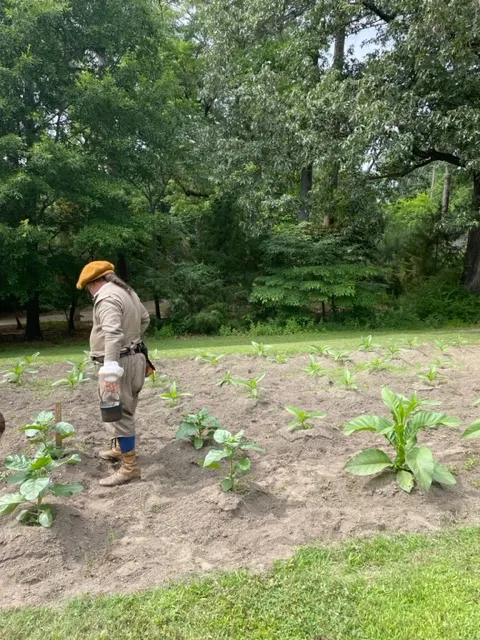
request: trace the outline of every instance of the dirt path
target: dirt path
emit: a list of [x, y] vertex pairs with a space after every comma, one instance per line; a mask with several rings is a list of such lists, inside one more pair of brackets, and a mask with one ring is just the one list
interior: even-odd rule
[[[459, 441], [459, 430], [440, 429], [421, 436], [439, 460], [456, 471], [458, 484], [451, 488], [433, 487], [429, 494], [417, 489], [410, 496], [397, 489], [388, 474], [371, 478], [351, 477], [342, 471], [348, 457], [366, 445], [383, 446], [382, 442], [368, 434], [345, 437], [340, 430], [347, 420], [364, 413], [386, 413], [379, 397], [382, 383], [408, 395], [417, 388], [422, 396], [442, 401], [442, 410], [467, 424], [479, 416], [480, 408], [470, 406], [480, 393], [477, 373], [480, 347], [452, 348], [453, 365], [444, 370], [449, 383], [427, 390], [415, 374], [417, 365], [430, 363], [436, 353], [430, 348], [404, 353], [403, 371], [358, 374], [359, 391], [347, 391], [329, 383], [326, 378], [311, 378], [302, 371], [309, 356], [298, 356], [281, 365], [258, 358], [227, 357], [216, 368], [185, 360], [161, 362], [160, 367], [185, 391], [194, 394], [178, 408], [166, 409], [157, 396], [161, 388], [143, 390], [138, 414], [139, 450], [144, 480], [128, 486], [111, 489], [100, 488], [98, 481], [110, 468], [94, 454], [105, 442], [100, 422], [93, 380], [77, 391], [53, 390], [46, 383], [59, 377], [68, 366], [42, 367], [39, 377], [22, 388], [1, 387], [0, 409], [7, 420], [7, 430], [0, 443], [1, 455], [23, 451], [24, 441], [15, 427], [26, 423], [41, 410], [52, 408], [55, 400], [63, 400], [65, 418], [75, 424], [78, 433], [72, 447], [82, 454], [82, 463], [63, 472], [63, 481], [81, 481], [87, 490], [73, 498], [61, 500], [55, 505], [56, 519], [53, 529], [21, 528], [10, 515], [0, 521], [0, 581], [3, 607], [52, 603], [83, 593], [129, 592], [164, 584], [167, 580], [206, 570], [245, 567], [263, 571], [274, 559], [289, 557], [298, 545], [326, 542], [381, 531], [427, 531], [454, 524], [479, 523], [480, 497], [480, 441]], [[230, 430], [246, 429], [246, 434], [267, 449], [266, 455], [252, 454], [251, 492], [240, 496], [221, 493], [218, 473], [198, 466], [205, 453], [173, 438], [182, 414], [206, 407]], [[228, 368], [236, 376], [252, 377], [266, 370], [265, 391], [258, 402], [248, 399], [240, 388], [218, 387], [215, 383]], [[287, 404], [326, 411], [327, 417], [312, 430], [291, 434], [285, 429], [290, 419], [283, 407]], [[356, 353], [357, 363], [372, 356]]]

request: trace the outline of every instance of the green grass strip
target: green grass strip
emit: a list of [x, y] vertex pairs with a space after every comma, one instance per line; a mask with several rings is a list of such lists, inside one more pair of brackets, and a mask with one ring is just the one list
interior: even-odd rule
[[334, 548], [303, 548], [289, 561], [277, 563], [267, 574], [255, 575], [245, 571], [211, 576], [207, 578], [135, 595], [77, 599], [57, 609], [28, 609], [0, 614], [0, 639], [5, 640], [109, 640], [113, 638], [129, 640], [378, 640], [475, 640], [480, 637], [480, 536], [477, 528], [445, 531], [438, 534], [387, 536], [349, 542]]

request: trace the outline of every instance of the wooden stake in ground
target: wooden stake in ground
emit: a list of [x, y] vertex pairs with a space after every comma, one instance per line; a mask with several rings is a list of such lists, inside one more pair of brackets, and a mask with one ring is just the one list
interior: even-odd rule
[[[56, 402], [58, 403], [55, 403], [55, 417], [56, 423], [60, 422], [62, 419], [62, 405], [60, 402]], [[55, 446], [58, 448], [62, 447], [62, 440], [60, 434], [56, 433], [55, 436]]]

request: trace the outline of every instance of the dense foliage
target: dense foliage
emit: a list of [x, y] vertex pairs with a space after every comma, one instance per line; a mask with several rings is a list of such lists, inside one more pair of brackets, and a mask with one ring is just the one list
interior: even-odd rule
[[[162, 2], [158, 0], [5, 0], [0, 7], [0, 311], [27, 311], [26, 338], [41, 338], [40, 311], [63, 310], [73, 332], [77, 307], [86, 301], [74, 288], [82, 263], [91, 259], [110, 259], [146, 300], [154, 300], [158, 322], [152, 326], [166, 333], [267, 332], [294, 331], [335, 322], [364, 327], [473, 322], [480, 312], [480, 194], [479, 117], [480, 14], [475, 0], [378, 0], [352, 3], [346, 0], [280, 3], [273, 0]], [[168, 301], [168, 318], [161, 320], [161, 300]]]

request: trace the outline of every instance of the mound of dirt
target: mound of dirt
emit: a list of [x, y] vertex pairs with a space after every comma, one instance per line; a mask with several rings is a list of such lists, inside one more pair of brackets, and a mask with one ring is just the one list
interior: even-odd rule
[[[27, 424], [40, 410], [53, 408], [55, 401], [63, 402], [63, 416], [78, 429], [71, 448], [81, 454], [82, 463], [59, 471], [62, 481], [84, 483], [85, 491], [69, 499], [52, 499], [56, 520], [52, 529], [23, 528], [10, 516], [0, 520], [0, 554], [3, 607], [52, 603], [81, 594], [124, 593], [154, 587], [174, 578], [215, 569], [247, 567], [257, 571], [267, 568], [274, 559], [289, 557], [300, 544], [325, 542], [383, 531], [427, 531], [458, 523], [478, 523], [480, 504], [480, 441], [460, 441], [460, 429], [441, 429], [422, 434], [421, 440], [432, 448], [437, 459], [456, 472], [457, 485], [449, 488], [434, 486], [428, 494], [417, 488], [410, 496], [397, 489], [390, 474], [366, 478], [349, 476], [342, 469], [348, 457], [365, 446], [385, 446], [370, 433], [345, 437], [341, 430], [346, 421], [363, 413], [387, 415], [380, 398], [381, 384], [408, 395], [417, 388], [420, 396], [442, 401], [442, 410], [469, 425], [480, 411], [471, 404], [480, 394], [480, 385], [475, 373], [480, 354], [480, 347], [452, 348], [451, 362], [441, 370], [448, 380], [438, 387], [428, 387], [415, 375], [420, 365], [426, 366], [438, 353], [430, 347], [403, 352], [393, 371], [358, 372], [358, 390], [347, 391], [327, 377], [312, 378], [302, 371], [309, 356], [298, 356], [281, 365], [259, 357], [225, 357], [216, 367], [189, 360], [160, 361], [158, 368], [178, 383], [179, 390], [194, 394], [175, 408], [166, 408], [158, 396], [164, 387], [144, 388], [138, 410], [138, 450], [143, 476], [140, 482], [111, 489], [99, 487], [98, 480], [110, 472], [109, 463], [99, 460], [95, 453], [106, 444], [93, 380], [76, 390], [52, 389], [48, 382], [62, 377], [69, 365], [42, 366], [40, 374], [20, 388], [5, 384], [1, 391], [1, 410], [8, 424], [0, 444], [2, 456], [23, 451], [26, 442], [16, 427]], [[238, 495], [222, 493], [219, 484], [222, 474], [199, 466], [208, 448], [200, 451], [174, 438], [181, 416], [205, 407], [231, 431], [243, 430], [268, 451], [265, 455], [253, 453], [249, 491]], [[286, 427], [291, 417], [284, 409], [285, 404], [327, 413], [312, 430], [290, 433]], [[248, 398], [240, 387], [215, 385], [227, 368], [235, 376], [251, 378], [266, 371], [258, 401]], [[372, 354], [354, 353], [356, 364], [373, 358]], [[322, 366], [333, 368], [342, 366], [322, 358]]]

